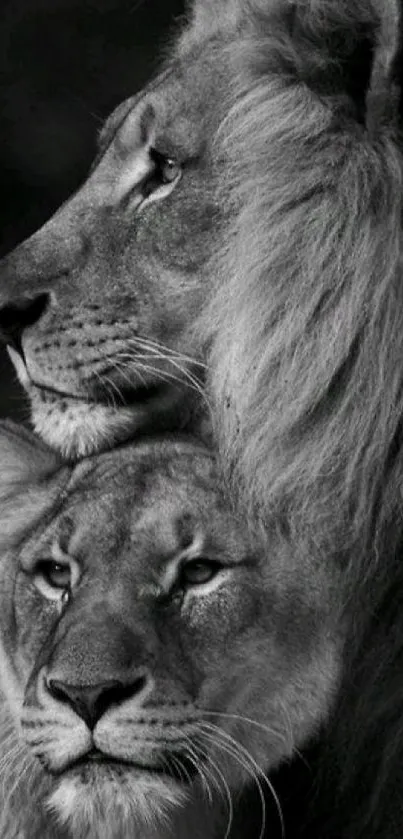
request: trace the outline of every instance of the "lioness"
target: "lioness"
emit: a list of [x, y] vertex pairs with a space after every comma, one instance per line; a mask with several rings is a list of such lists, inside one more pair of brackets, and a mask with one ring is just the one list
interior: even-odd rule
[[0, 426], [0, 685], [5, 697], [2, 736], [0, 835], [6, 839], [162, 839], [166, 837], [212, 839], [238, 836], [232, 797], [254, 779], [261, 785], [264, 772], [292, 753], [295, 744], [315, 730], [337, 686], [341, 643], [335, 630], [335, 603], [331, 608], [326, 574], [321, 570], [308, 603], [300, 577], [263, 555], [224, 503], [210, 452], [193, 442], [163, 439], [123, 447], [70, 467], [28, 433], [8, 423]]

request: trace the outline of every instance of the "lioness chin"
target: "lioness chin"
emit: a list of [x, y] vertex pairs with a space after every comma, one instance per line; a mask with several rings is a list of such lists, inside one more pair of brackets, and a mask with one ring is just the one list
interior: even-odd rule
[[[337, 612], [326, 573], [313, 591], [306, 580], [290, 575], [286, 567], [262, 554], [225, 505], [210, 452], [191, 441], [162, 439], [120, 448], [70, 467], [23, 429], [7, 424], [0, 426], [0, 686], [3, 693], [0, 835], [9, 839], [189, 839], [189, 835], [201, 839], [240, 838], [237, 807], [240, 791], [255, 783], [263, 785], [265, 773], [293, 754], [295, 746], [310, 737], [327, 714], [338, 683], [342, 639], [336, 630]], [[264, 810], [255, 817], [264, 824]]]

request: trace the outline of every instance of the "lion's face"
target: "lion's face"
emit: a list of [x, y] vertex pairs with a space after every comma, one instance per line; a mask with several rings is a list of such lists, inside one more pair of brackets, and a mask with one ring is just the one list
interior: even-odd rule
[[[169, 441], [119, 449], [48, 477], [45, 490], [38, 476], [26, 476], [19, 492], [15, 480], [0, 488], [8, 521], [15, 519], [0, 561], [1, 684], [22, 739], [48, 781], [47, 803], [75, 836], [107, 836], [107, 823], [115, 839], [138, 826], [139, 836], [165, 836], [159, 820], [169, 812], [173, 819], [196, 803], [204, 809], [204, 838], [212, 817], [208, 796], [218, 797], [216, 788], [226, 784], [231, 793], [291, 754], [295, 745], [308, 737], [327, 712], [338, 679], [340, 643], [334, 630], [329, 579], [319, 573], [315, 586], [280, 562], [259, 554], [227, 510], [219, 493], [211, 456], [199, 446]], [[34, 460], [24, 448], [22, 469], [27, 472]], [[17, 447], [7, 432], [3, 450]], [[35, 518], [35, 507], [40, 504], [39, 526]]]
[[1, 271], [0, 320], [17, 372], [31, 399], [34, 427], [49, 443], [69, 454], [86, 454], [144, 427], [186, 424], [203, 378], [200, 349], [191, 328], [206, 298], [210, 280], [205, 268], [221, 218], [214, 194], [215, 173], [210, 144], [219, 120], [219, 108], [214, 96], [214, 85], [223, 69], [216, 65], [214, 74], [209, 72], [209, 55], [200, 55], [192, 66], [178, 60], [139, 95], [122, 104], [108, 120], [100, 138], [100, 153], [85, 184], [40, 231], [21, 245], [4, 262]]

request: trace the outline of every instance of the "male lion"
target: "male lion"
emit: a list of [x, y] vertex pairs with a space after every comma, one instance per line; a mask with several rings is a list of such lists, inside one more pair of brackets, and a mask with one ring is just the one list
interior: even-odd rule
[[243, 839], [234, 795], [255, 777], [263, 800], [264, 772], [293, 751], [294, 742], [309, 735], [324, 712], [324, 696], [330, 702], [338, 680], [340, 645], [334, 604], [329, 603], [327, 573], [321, 571], [308, 603], [298, 577], [279, 565], [272, 568], [225, 506], [210, 453], [196, 443], [165, 438], [122, 447], [69, 467], [30, 434], [10, 424], [0, 425], [0, 686], [6, 698], [2, 731], [0, 834], [3, 839], [209, 839]]
[[317, 584], [326, 569], [333, 580], [341, 633], [347, 632], [340, 703], [331, 719], [319, 751], [321, 786], [307, 839], [376, 839], [403, 835], [403, 629], [399, 596], [402, 541], [403, 292], [402, 271], [402, 197], [403, 193], [401, 31], [398, 3], [390, 0], [196, 0], [163, 72], [142, 92], [119, 107], [101, 133], [99, 156], [84, 187], [36, 234], [4, 262], [0, 322], [21, 378], [30, 393], [34, 426], [47, 441], [69, 455], [89, 454], [151, 426], [192, 425], [194, 410], [186, 384], [198, 389], [204, 362], [209, 372], [208, 399], [214, 418], [223, 469], [240, 508], [267, 538], [269, 567], [287, 569], [307, 595], [327, 588]]

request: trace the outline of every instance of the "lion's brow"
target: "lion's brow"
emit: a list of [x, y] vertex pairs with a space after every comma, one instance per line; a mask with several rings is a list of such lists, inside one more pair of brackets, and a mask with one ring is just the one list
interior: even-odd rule
[[98, 151], [101, 155], [110, 144], [117, 132], [124, 122], [128, 115], [132, 110], [143, 98], [156, 89], [173, 73], [173, 67], [169, 66], [147, 83], [138, 93], [126, 100], [127, 108], [124, 107], [125, 102], [122, 102], [106, 119], [97, 134], [97, 145]]

